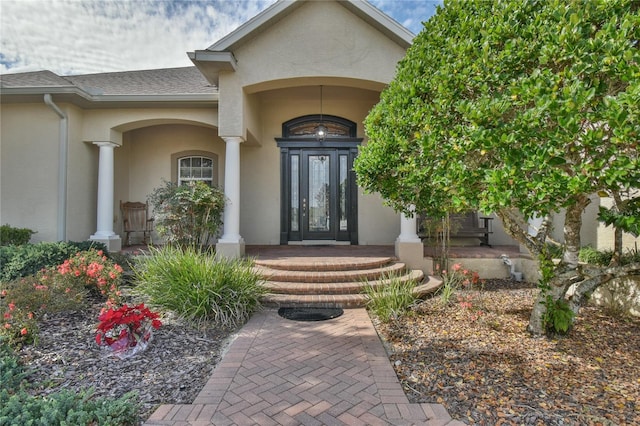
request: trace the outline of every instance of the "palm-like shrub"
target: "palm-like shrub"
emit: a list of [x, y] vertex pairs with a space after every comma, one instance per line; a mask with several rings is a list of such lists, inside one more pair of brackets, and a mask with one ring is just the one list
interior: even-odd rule
[[234, 327], [243, 324], [259, 306], [259, 299], [264, 291], [258, 281], [258, 277], [252, 270], [250, 260], [217, 260], [211, 254], [198, 251], [193, 247], [165, 246], [158, 249], [153, 247], [149, 255], [138, 259], [133, 267], [137, 291], [149, 297], [151, 303], [171, 310], [185, 318], [196, 322], [213, 321], [221, 325]]

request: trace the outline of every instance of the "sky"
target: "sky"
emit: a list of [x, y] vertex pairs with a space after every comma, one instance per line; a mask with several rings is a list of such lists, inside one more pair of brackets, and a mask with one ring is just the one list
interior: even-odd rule
[[[59, 75], [77, 75], [106, 72], [192, 66], [185, 52], [205, 49], [272, 4], [276, 0], [0, 0], [0, 74], [45, 70], [49, 70]], [[443, 0], [368, 0], [416, 35], [422, 28], [422, 22], [428, 20]]]

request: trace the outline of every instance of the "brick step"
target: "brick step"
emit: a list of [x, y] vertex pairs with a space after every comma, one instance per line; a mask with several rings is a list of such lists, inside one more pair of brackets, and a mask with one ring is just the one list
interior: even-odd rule
[[254, 270], [265, 280], [279, 282], [318, 283], [327, 283], [358, 282], [368, 280], [376, 280], [385, 276], [402, 274], [405, 270], [405, 266], [403, 263], [395, 262], [383, 266], [366, 269], [350, 270], [326, 270], [322, 271], [308, 270], [293, 270], [273, 269], [259, 265], [254, 265]]
[[[315, 307], [332, 308], [336, 307], [346, 309], [362, 308], [366, 306], [368, 299], [366, 295], [361, 293], [343, 294], [285, 294], [267, 293], [262, 297], [261, 302], [263, 306], [275, 308], [284, 307]], [[442, 285], [442, 281], [430, 276], [426, 283], [418, 285], [413, 289], [413, 293], [418, 297], [424, 297], [435, 292]]]
[[[390, 280], [384, 277], [379, 279], [366, 281], [366, 280], [345, 282], [311, 283], [305, 282], [280, 282], [269, 280], [262, 283], [269, 293], [282, 294], [323, 294], [327, 295], [344, 294], [354, 294], [363, 293], [366, 286], [379, 287], [389, 284]], [[408, 271], [402, 275], [398, 276], [399, 280], [404, 283], [409, 282], [419, 283], [423, 280], [424, 276], [423, 272], [419, 270]]]
[[254, 259], [254, 265], [277, 270], [302, 271], [339, 271], [360, 270], [378, 268], [398, 260], [392, 257], [344, 257], [340, 258], [332, 257], [292, 257], [284, 259]]
[[367, 299], [364, 294], [321, 295], [311, 294], [313, 295], [287, 294], [267, 294], [260, 299], [263, 306], [276, 308], [283, 307], [315, 307], [352, 309], [366, 306]]

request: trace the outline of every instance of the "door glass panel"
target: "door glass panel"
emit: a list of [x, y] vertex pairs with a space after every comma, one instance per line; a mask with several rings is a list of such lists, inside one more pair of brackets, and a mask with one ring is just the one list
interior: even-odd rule
[[299, 231], [299, 160], [299, 155], [293, 155], [290, 157], [291, 163], [291, 174], [290, 178], [291, 184], [291, 191], [290, 189], [291, 197], [290, 215], [291, 219], [291, 231]]
[[314, 232], [330, 231], [330, 204], [329, 155], [311, 155], [308, 157], [309, 165], [309, 199], [308, 201], [309, 231]]
[[340, 155], [339, 158], [339, 224], [339, 231], [347, 231], [347, 213], [346, 215], [347, 207], [347, 155]]

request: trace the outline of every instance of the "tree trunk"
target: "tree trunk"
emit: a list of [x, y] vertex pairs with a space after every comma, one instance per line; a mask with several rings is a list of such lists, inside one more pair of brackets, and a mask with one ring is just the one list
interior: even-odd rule
[[[540, 284], [541, 289], [534, 303], [530, 317], [530, 321], [527, 329], [533, 335], [542, 337], [546, 332], [545, 316], [547, 312], [547, 307], [546, 302], [547, 296], [550, 296], [552, 303], [564, 298], [568, 290], [576, 280], [577, 274], [575, 269], [561, 264], [553, 270], [553, 277], [546, 282], [543, 270], [543, 277]], [[539, 266], [543, 268], [544, 264]]]

